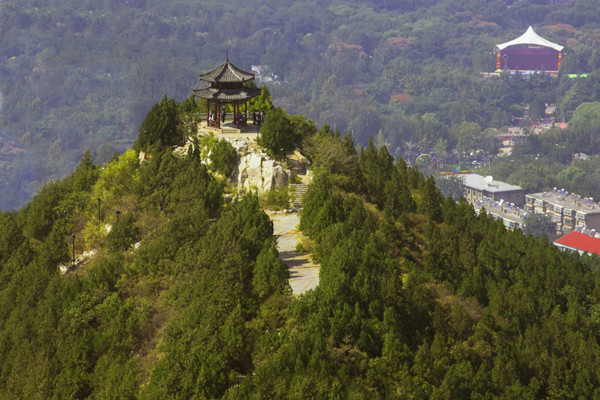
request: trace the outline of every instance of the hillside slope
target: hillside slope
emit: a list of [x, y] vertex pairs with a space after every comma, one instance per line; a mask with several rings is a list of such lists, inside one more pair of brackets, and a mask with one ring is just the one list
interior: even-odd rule
[[[593, 398], [600, 395], [600, 336], [600, 274], [598, 258], [560, 253], [553, 245], [517, 231], [511, 232], [485, 214], [477, 216], [469, 204], [442, 198], [431, 179], [391, 157], [384, 146], [378, 150], [371, 143], [357, 154], [351, 138], [324, 127], [312, 136], [309, 154], [317, 171], [303, 204], [300, 229], [312, 239], [314, 255], [321, 265], [319, 286], [300, 297], [290, 296], [287, 271], [277, 256], [271, 222], [252, 193], [223, 204], [224, 181], [215, 178], [201, 161], [199, 150], [177, 158], [169, 145], [142, 142], [152, 157], [141, 163], [137, 151], [129, 150], [100, 169], [87, 154], [70, 177], [47, 185], [17, 214], [0, 212], [0, 398], [382, 398]], [[76, 255], [93, 248], [97, 256], [64, 276], [57, 266], [70, 261], [73, 244]]]

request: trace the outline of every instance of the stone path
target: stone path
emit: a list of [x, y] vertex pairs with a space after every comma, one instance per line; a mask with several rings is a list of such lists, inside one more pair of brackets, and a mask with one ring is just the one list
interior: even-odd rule
[[299, 295], [317, 287], [319, 280], [319, 274], [320, 266], [312, 263], [309, 254], [305, 253], [298, 253], [295, 248], [298, 241], [301, 235], [297, 228], [299, 221], [299, 217], [296, 212], [291, 214], [278, 214], [270, 215], [273, 222], [274, 232], [277, 238], [277, 245], [280, 259], [288, 266], [290, 276], [289, 280], [293, 295]]
[[242, 139], [249, 140], [255, 142], [258, 135], [256, 126], [251, 124], [238, 130], [232, 122], [233, 121], [228, 121], [222, 125], [221, 130], [214, 127], [207, 127], [205, 122], [201, 122], [198, 131], [198, 136], [208, 135], [211, 131], [216, 138], [220, 139], [224, 138], [231, 139]]

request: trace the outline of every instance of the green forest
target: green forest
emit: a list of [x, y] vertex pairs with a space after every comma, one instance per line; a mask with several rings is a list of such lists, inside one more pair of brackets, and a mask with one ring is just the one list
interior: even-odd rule
[[[0, 2], [0, 192], [0, 209], [18, 209], [46, 182], [69, 175], [87, 149], [97, 163], [105, 163], [117, 152], [121, 153], [132, 144], [147, 110], [163, 95], [181, 101], [189, 96], [199, 74], [221, 64], [228, 53], [232, 62], [246, 71], [258, 64], [278, 77], [269, 87], [278, 105], [290, 113], [304, 115], [322, 125], [326, 122], [341, 132], [351, 131], [356, 143], [365, 147], [370, 136], [378, 137], [378, 144], [385, 144], [393, 156], [401, 155], [407, 143], [425, 149], [469, 151], [493, 130], [507, 125], [528, 103], [557, 103], [556, 119], [569, 121], [574, 111], [582, 102], [598, 100], [600, 53], [600, 5], [594, 0], [496, 0], [483, 2], [464, 0], [386, 0], [305, 2], [259, 0], [226, 2], [187, 0], [165, 2], [156, 0], [69, 0], [48, 3], [37, 0], [8, 0]], [[484, 79], [479, 72], [495, 70], [494, 45], [520, 36], [530, 24], [545, 38], [567, 47], [558, 79]], [[568, 74], [589, 73], [586, 79], [569, 79]]]
[[[562, 253], [546, 240], [507, 229], [484, 212], [477, 216], [470, 204], [444, 197], [430, 178], [391, 155], [385, 146], [377, 148], [371, 140], [358, 151], [351, 133], [342, 135], [326, 123], [318, 128], [301, 115], [292, 116], [280, 110], [268, 113], [265, 125], [296, 122], [289, 140], [298, 144], [313, 163], [314, 179], [304, 200], [299, 229], [311, 239], [307, 246], [321, 266], [319, 287], [300, 296], [291, 296], [287, 268], [279, 261], [272, 224], [253, 193], [226, 197], [233, 191], [220, 172], [228, 162], [205, 164], [206, 153], [198, 142], [185, 156], [174, 156], [170, 145], [180, 140], [181, 123], [190, 112], [190, 99], [181, 103], [164, 98], [149, 110], [133, 148], [99, 165], [87, 151], [71, 175], [47, 184], [18, 212], [0, 212], [0, 398], [189, 399], [491, 399], [496, 398], [583, 399], [600, 398], [600, 261], [597, 256]], [[215, 160], [227, 160], [227, 145], [212, 143]], [[72, 259], [92, 252], [85, 263]], [[161, 128], [144, 135], [150, 123]], [[140, 163], [139, 150], [151, 156]]]

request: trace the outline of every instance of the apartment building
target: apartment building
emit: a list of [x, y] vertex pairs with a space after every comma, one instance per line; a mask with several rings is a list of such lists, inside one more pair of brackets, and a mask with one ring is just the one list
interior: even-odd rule
[[557, 229], [557, 234], [567, 233], [572, 231], [593, 230], [600, 231], [600, 204], [596, 203], [590, 198], [583, 198], [576, 194], [567, 192], [563, 189], [559, 190], [555, 188], [551, 192], [535, 193], [525, 195], [525, 210], [531, 212], [540, 213], [549, 216], [551, 221], [556, 223]]
[[497, 201], [487, 198], [482, 198], [482, 199], [472, 204], [477, 214], [481, 213], [481, 209], [485, 208], [486, 213], [492, 216], [496, 220], [501, 220], [506, 228], [511, 229], [517, 229], [515, 228], [524, 229], [524, 219], [527, 214], [525, 211], [512, 204], [504, 202], [503, 200]]

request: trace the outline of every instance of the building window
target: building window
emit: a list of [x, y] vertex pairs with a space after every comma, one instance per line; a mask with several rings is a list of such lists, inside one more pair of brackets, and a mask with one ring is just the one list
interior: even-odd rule
[[572, 227], [573, 223], [573, 219], [571, 218], [564, 218], [564, 224], [567, 225], [571, 225]]

